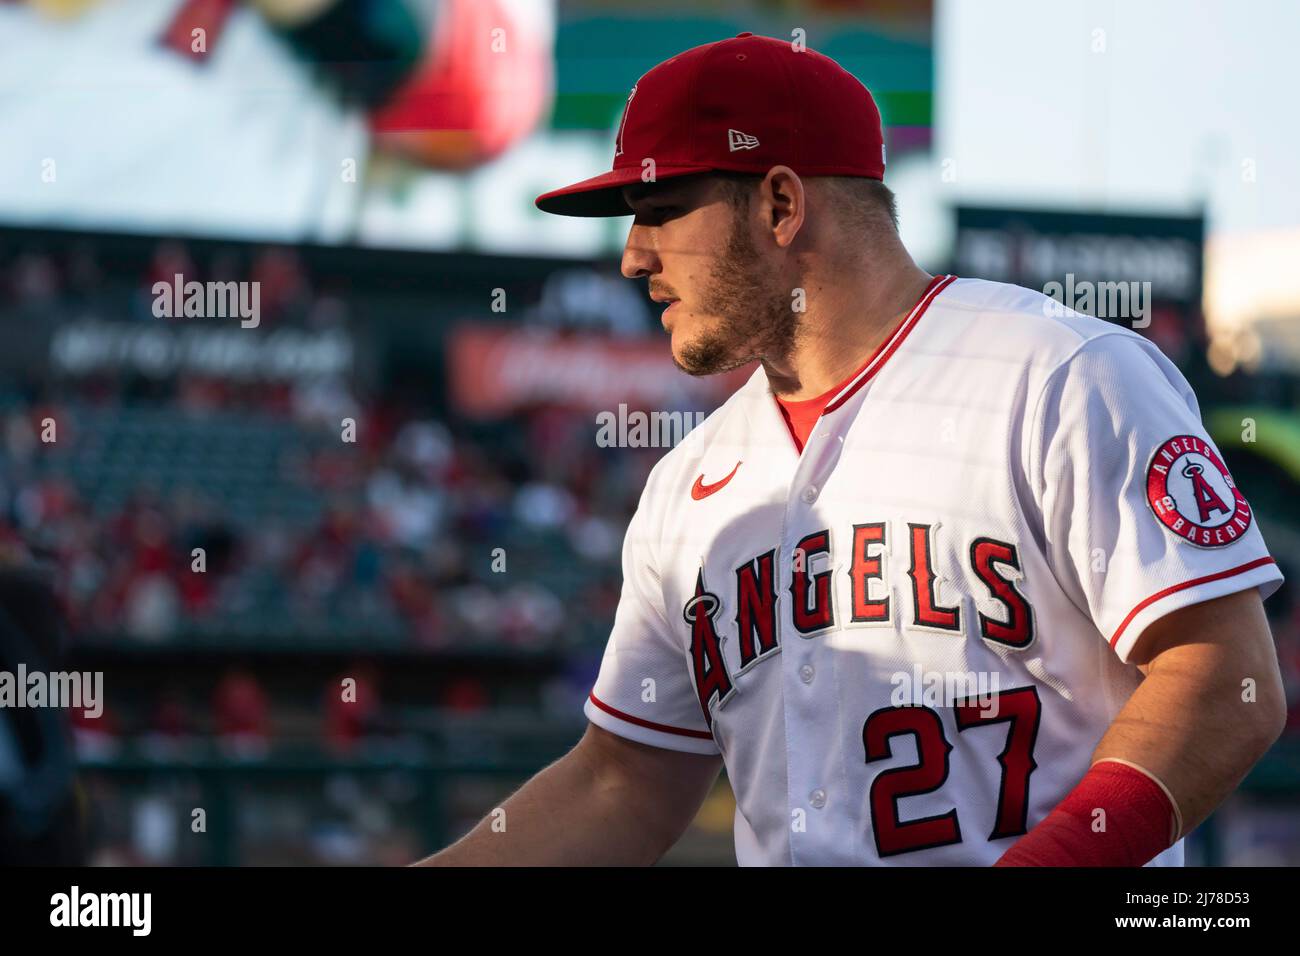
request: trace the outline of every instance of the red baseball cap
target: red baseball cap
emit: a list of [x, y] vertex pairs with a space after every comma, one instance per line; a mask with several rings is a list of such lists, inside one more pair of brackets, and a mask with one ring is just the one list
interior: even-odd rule
[[761, 173], [783, 163], [802, 176], [856, 176], [883, 180], [885, 155], [880, 114], [868, 89], [832, 59], [787, 41], [742, 32], [736, 37], [692, 48], [655, 66], [632, 87], [617, 134], [612, 171], [538, 196], [536, 206], [546, 213], [584, 217], [631, 215], [621, 192], [623, 186], [716, 170]]

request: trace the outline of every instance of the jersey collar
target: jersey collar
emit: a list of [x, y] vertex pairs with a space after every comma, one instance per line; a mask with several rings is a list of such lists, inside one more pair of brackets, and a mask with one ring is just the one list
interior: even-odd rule
[[837, 395], [830, 400], [822, 412], [823, 416], [831, 413], [839, 408], [873, 377], [896, 351], [919, 322], [931, 303], [943, 289], [955, 281], [956, 277], [951, 275], [943, 275], [934, 277], [912, 310], [888, 338], [884, 341]]
[[[843, 385], [822, 411], [822, 418], [840, 408], [869, 381], [875, 376], [911, 333], [936, 297], [957, 279], [951, 275], [940, 275], [933, 279], [908, 315], [855, 373]], [[751, 430], [751, 439], [771, 451], [780, 445], [792, 456], [800, 455], [796, 441], [773, 395], [763, 367], [760, 363], [741, 391], [746, 393], [744, 406]], [[777, 438], [783, 433], [784, 439]]]

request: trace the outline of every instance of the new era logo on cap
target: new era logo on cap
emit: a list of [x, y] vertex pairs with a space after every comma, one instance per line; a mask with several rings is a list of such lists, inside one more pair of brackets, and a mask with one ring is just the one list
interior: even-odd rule
[[759, 140], [754, 136], [742, 132], [735, 129], [728, 129], [728, 141], [729, 151], [734, 152], [739, 150], [752, 149], [759, 146]]

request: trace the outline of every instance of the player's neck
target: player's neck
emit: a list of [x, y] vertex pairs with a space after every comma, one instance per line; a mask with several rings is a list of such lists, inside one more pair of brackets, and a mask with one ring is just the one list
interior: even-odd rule
[[871, 268], [845, 269], [839, 264], [828, 276], [808, 276], [807, 309], [801, 320], [801, 331], [790, 355], [782, 360], [764, 359], [763, 365], [773, 391], [782, 398], [795, 401], [816, 398], [841, 383], [858, 369], [912, 310], [933, 278], [914, 264], [904, 249], [900, 257], [891, 256], [892, 261], [876, 261]]

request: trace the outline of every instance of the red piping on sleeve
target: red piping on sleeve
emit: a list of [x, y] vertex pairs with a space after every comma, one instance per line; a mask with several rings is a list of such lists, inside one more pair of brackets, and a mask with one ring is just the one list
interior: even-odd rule
[[1110, 640], [1110, 646], [1114, 648], [1127, 627], [1140, 612], [1155, 602], [1169, 595], [1189, 588], [1240, 574], [1268, 564], [1275, 564], [1273, 557], [1264, 557], [1234, 568], [1181, 583], [1162, 590], [1140, 602], [1124, 619]]
[[602, 710], [626, 722], [649, 729], [676, 735], [712, 741], [713, 737], [710, 732], [685, 729], [661, 724], [642, 719], [618, 710], [606, 704], [598, 699], [592, 691], [589, 696], [592, 703]]

